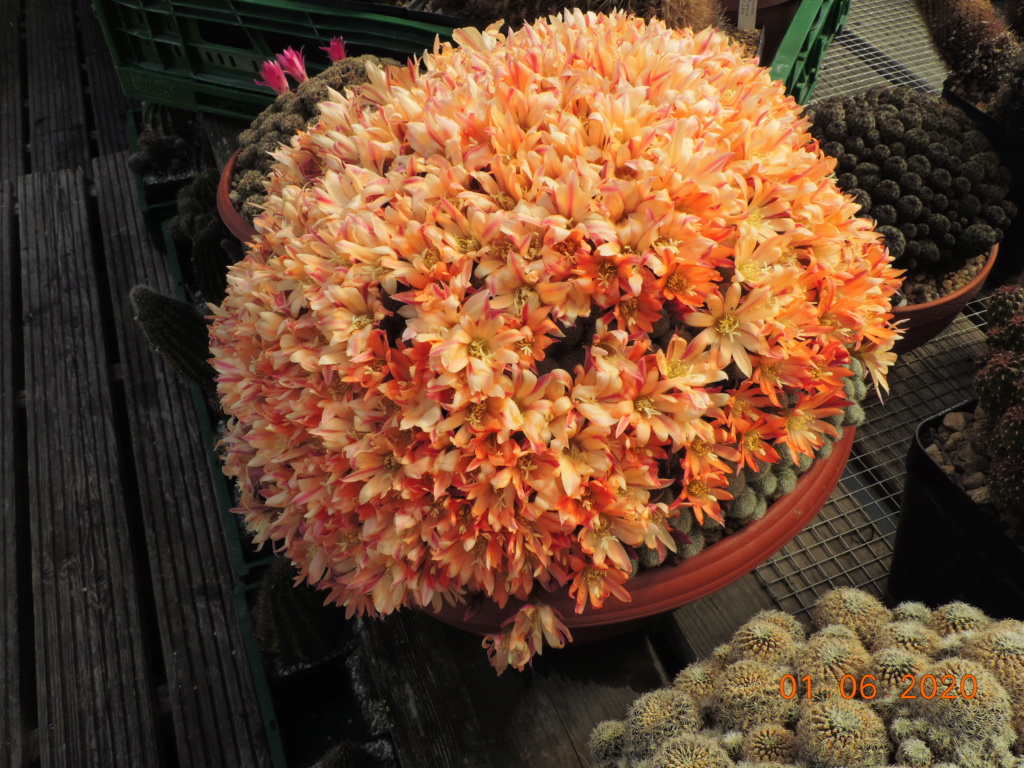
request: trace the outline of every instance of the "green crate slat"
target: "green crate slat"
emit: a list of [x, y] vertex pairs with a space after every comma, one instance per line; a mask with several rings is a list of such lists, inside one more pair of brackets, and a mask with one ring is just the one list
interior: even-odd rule
[[812, 93], [819, 67], [833, 38], [841, 31], [848, 13], [850, 0], [803, 0], [778, 48], [771, 66], [772, 75], [786, 84], [787, 92], [802, 104], [807, 103]]
[[373, 53], [403, 59], [433, 47], [435, 38], [450, 39], [453, 26], [423, 20], [429, 14], [355, 2], [338, 8], [288, 0], [93, 0], [93, 8], [102, 28], [124, 91], [132, 96], [185, 109], [205, 111], [250, 120], [274, 99], [272, 92], [255, 84], [262, 63], [287, 46], [304, 47], [310, 58], [311, 73], [328, 66], [327, 57], [316, 49], [340, 33], [352, 54]]
[[[340, 33], [353, 53], [369, 52], [401, 58], [432, 48], [436, 36], [448, 41], [454, 27], [425, 21], [422, 14], [398, 7], [376, 6], [356, 2], [337, 7], [292, 0], [94, 0], [94, 9], [106, 37], [123, 87], [128, 95], [191, 110], [203, 111], [249, 120], [273, 100], [273, 94], [255, 84], [261, 63], [289, 45], [306, 48], [313, 71], [327, 62], [317, 62], [317, 47]], [[850, 0], [802, 0], [772, 62], [773, 76], [784, 81], [790, 94], [803, 104], [810, 98], [819, 66], [833, 37], [840, 31], [848, 13]]]
[[239, 625], [255, 687], [258, 704], [266, 733], [273, 768], [288, 768], [280, 723], [277, 716], [268, 676], [263, 662], [263, 658], [254, 636], [252, 615], [249, 608], [247, 596], [254, 586], [241, 583], [236, 585], [234, 593], [236, 611], [239, 619]]
[[[248, 545], [243, 540], [238, 523], [239, 517], [231, 511], [233, 504], [230, 482], [221, 470], [222, 462], [215, 449], [216, 438], [206, 401], [199, 387], [193, 383], [190, 387], [194, 407], [201, 433], [223, 527], [234, 572], [243, 585], [254, 583], [268, 564], [276, 557], [272, 553], [245, 555]], [[170, 234], [169, 222], [165, 221], [162, 226], [163, 242], [179, 300], [191, 302], [182, 275], [181, 266], [173, 239]]]

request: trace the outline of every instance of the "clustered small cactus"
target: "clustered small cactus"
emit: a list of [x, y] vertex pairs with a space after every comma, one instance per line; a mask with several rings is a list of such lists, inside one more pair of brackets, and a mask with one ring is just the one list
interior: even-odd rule
[[992, 460], [989, 470], [989, 484], [992, 502], [1003, 516], [1017, 521], [1015, 528], [1019, 529], [1024, 522], [1024, 286], [1005, 286], [995, 291], [990, 300], [986, 323], [987, 346], [981, 357], [982, 366], [975, 377], [975, 389], [983, 422], [988, 427], [977, 431], [979, 438], [977, 448], [985, 450]]
[[1019, 145], [1021, 138], [1021, 97], [1024, 86], [1024, 46], [1020, 43], [1024, 28], [1024, 6], [1018, 1], [999, 3], [1000, 10], [989, 0], [914, 0], [929, 31], [933, 46], [950, 72], [948, 84], [953, 92], [980, 107], [1006, 130], [1006, 138]]
[[192, 140], [194, 115], [162, 105], [146, 102], [142, 106], [141, 127], [137, 140], [139, 149], [128, 158], [128, 167], [135, 173], [143, 177], [154, 174], [170, 177], [193, 173], [198, 161]]
[[963, 267], [966, 260], [984, 255], [1000, 240], [1016, 211], [1014, 204], [1005, 199], [1011, 177], [983, 134], [974, 128], [962, 111], [935, 97], [906, 87], [875, 87], [858, 96], [836, 96], [817, 102], [808, 109], [812, 135], [820, 141], [824, 152], [836, 158], [838, 185], [862, 207], [862, 214], [875, 220], [899, 268], [949, 274]]
[[[865, 592], [846, 588], [825, 593], [812, 611], [814, 630], [809, 637], [803, 626], [781, 611], [762, 611], [737, 630], [729, 644], [681, 671], [671, 686], [645, 694], [632, 705], [626, 720], [599, 723], [589, 738], [593, 768], [886, 768], [1020, 768], [1024, 763], [1024, 621], [995, 621], [974, 607], [957, 601], [932, 610], [920, 603], [906, 602], [890, 610]], [[927, 674], [939, 681], [938, 693], [928, 699], [919, 687]], [[794, 675], [796, 695], [786, 699], [780, 684], [785, 675]], [[787, 650], [764, 656], [761, 637], [771, 637], [773, 646]], [[845, 693], [837, 684], [845, 673], [854, 677], [845, 681]], [[943, 699], [952, 678], [955, 695]], [[809, 675], [812, 694], [808, 697], [804, 675]], [[911, 686], [916, 698], [900, 697]], [[875, 689], [862, 683], [873, 680]]]
[[243, 256], [240, 245], [223, 223], [216, 210], [217, 186], [220, 174], [215, 168], [199, 173], [194, 180], [179, 191], [177, 198], [178, 215], [170, 220], [170, 234], [180, 249], [187, 251], [192, 280], [204, 302], [222, 302], [226, 289], [228, 267], [240, 260]]
[[299, 83], [294, 90], [285, 90], [238, 137], [240, 151], [236, 160], [234, 181], [231, 198], [244, 217], [251, 221], [262, 209], [265, 194], [264, 183], [274, 160], [270, 153], [276, 151], [280, 144], [290, 144], [292, 135], [318, 121], [320, 116], [319, 104], [329, 99], [329, 89], [342, 93], [347, 89], [369, 82], [366, 72], [367, 62], [377, 66], [398, 65], [398, 61], [369, 55], [336, 60], [324, 71]]
[[[749, 467], [741, 468], [731, 476], [728, 490], [733, 498], [722, 502], [723, 523], [707, 518], [698, 523], [692, 511], [687, 509], [669, 522], [676, 531], [685, 535], [689, 542], [680, 545], [678, 554], [684, 558], [692, 557], [707, 547], [765, 515], [769, 506], [794, 489], [799, 477], [811, 468], [814, 460], [809, 456], [801, 456], [799, 461], [794, 461], [788, 451], [779, 452], [779, 461], [775, 463], [757, 460], [757, 472]], [[864, 369], [859, 360], [851, 359], [849, 366], [854, 375], [843, 380], [844, 395], [850, 404], [840, 413], [825, 419], [836, 429], [836, 436], [826, 435], [823, 445], [815, 452], [815, 458], [826, 459], [831, 455], [834, 444], [843, 438], [845, 427], [862, 425], [866, 420], [866, 413], [860, 403], [867, 395], [867, 388], [863, 378]], [[664, 554], [659, 558], [656, 552], [645, 547], [638, 547], [634, 571], [656, 567], [665, 561]]]

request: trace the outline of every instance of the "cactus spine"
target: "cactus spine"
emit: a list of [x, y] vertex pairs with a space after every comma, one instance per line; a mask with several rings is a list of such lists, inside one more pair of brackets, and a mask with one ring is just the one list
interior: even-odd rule
[[175, 370], [201, 387], [208, 396], [215, 396], [214, 371], [208, 360], [210, 356], [207, 325], [202, 316], [188, 304], [160, 294], [147, 287], [139, 285], [131, 290], [130, 299], [135, 318], [152, 347], [162, 354]]

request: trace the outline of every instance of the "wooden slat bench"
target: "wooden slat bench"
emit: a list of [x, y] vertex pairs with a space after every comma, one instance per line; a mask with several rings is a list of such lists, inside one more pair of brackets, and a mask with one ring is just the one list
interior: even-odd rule
[[604, 719], [620, 719], [631, 702], [642, 693], [667, 683], [682, 662], [675, 658], [667, 668], [653, 646], [648, 632], [640, 631], [595, 645], [558, 651], [550, 649], [534, 660], [533, 668], [522, 673], [510, 669], [499, 677], [489, 665], [480, 639], [415, 611], [402, 611], [380, 620], [365, 620], [362, 625], [365, 651], [376, 688], [386, 706], [391, 732], [402, 768], [526, 768], [554, 766], [561, 768], [590, 768], [587, 740], [595, 724]]
[[67, 0], [32, 0], [25, 3], [25, 49], [29, 53], [27, 71], [27, 96], [29, 120], [30, 171], [56, 171], [62, 169], [88, 168], [91, 156], [83, 77], [73, 4]]
[[4, 74], [4, 85], [0, 90], [0, 179], [13, 179], [24, 174], [24, 149], [21, 77], [26, 62], [22, 59], [20, 4], [17, 0], [9, 0], [0, 4], [0, 69]]
[[98, 20], [92, 10], [91, 0], [75, 0], [76, 17], [81, 38], [81, 49], [89, 90], [88, 108], [99, 156], [109, 155], [130, 148], [129, 132], [126, 116], [129, 110], [137, 107], [139, 102], [126, 96], [121, 88], [111, 62], [111, 57]]
[[232, 575], [217, 505], [190, 390], [149, 347], [131, 315], [128, 294], [133, 285], [144, 284], [166, 295], [174, 295], [174, 284], [165, 256], [151, 247], [132, 192], [133, 184], [125, 152], [98, 158], [94, 164], [100, 224], [124, 384], [124, 392], [140, 498], [139, 514], [144, 526], [178, 754], [182, 765], [255, 768], [269, 764], [268, 751], [232, 599]]
[[87, 214], [85, 179], [81, 169], [31, 174], [18, 179], [27, 441], [26, 464], [30, 521], [39, 753], [43, 767], [160, 766], [153, 671], [146, 652], [129, 518], [139, 513], [126, 502], [125, 473], [121, 465], [97, 278]]
[[13, 194], [11, 181], [0, 181], [0, 602], [0, 721], [0, 765], [21, 766], [23, 750], [23, 725], [21, 719], [20, 661], [18, 623], [19, 617], [18, 572], [18, 528], [15, 480], [16, 389], [14, 364], [15, 348], [16, 307], [14, 294], [16, 259], [13, 220]]

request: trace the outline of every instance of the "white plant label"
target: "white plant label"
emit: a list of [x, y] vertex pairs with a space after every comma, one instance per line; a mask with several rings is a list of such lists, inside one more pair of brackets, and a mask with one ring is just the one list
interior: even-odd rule
[[742, 31], [754, 30], [756, 21], [757, 0], [739, 0], [738, 13], [738, 29]]

